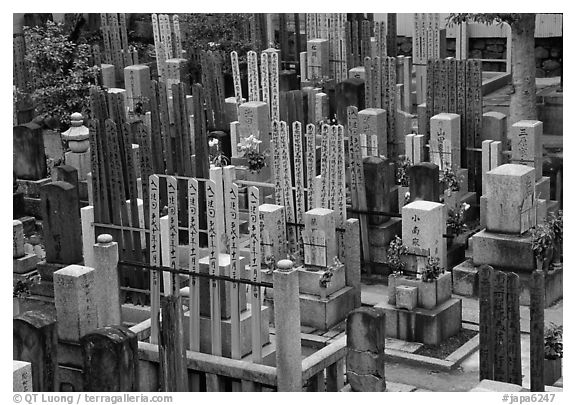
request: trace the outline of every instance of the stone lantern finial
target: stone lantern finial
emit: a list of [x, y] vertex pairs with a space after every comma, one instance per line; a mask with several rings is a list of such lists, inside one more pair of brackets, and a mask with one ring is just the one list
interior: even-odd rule
[[62, 133], [62, 138], [69, 143], [68, 145], [72, 152], [79, 153], [83, 153], [87, 151], [89, 147], [89, 129], [83, 125], [83, 117], [81, 113], [77, 112], [71, 114], [71, 127], [66, 131]]

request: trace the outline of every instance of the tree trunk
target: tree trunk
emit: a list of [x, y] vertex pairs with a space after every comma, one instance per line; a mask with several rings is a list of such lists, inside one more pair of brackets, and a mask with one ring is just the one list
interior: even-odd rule
[[536, 104], [535, 65], [535, 14], [522, 13], [519, 20], [511, 24], [512, 78], [512, 83], [513, 91], [510, 104], [509, 126], [521, 120], [537, 120]]

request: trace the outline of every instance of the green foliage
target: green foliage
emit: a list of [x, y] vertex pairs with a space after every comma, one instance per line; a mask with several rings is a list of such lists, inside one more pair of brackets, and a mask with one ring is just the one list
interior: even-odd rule
[[535, 225], [535, 227], [531, 229], [532, 239], [531, 243], [534, 256], [542, 260], [546, 258], [548, 249], [553, 248], [554, 234], [552, 229], [548, 223]]
[[38, 114], [44, 118], [55, 117], [61, 124], [60, 130], [65, 130], [69, 125], [71, 113], [76, 112], [86, 113], [89, 105], [89, 87], [95, 83], [95, 78], [98, 72], [98, 68], [89, 65], [89, 60], [91, 53], [90, 45], [83, 43], [77, 44], [69, 40], [63, 31], [63, 25], [48, 21], [45, 26], [24, 27], [24, 32], [26, 44], [26, 60], [34, 90], [32, 94]]
[[439, 181], [444, 184], [445, 190], [456, 191], [460, 191], [460, 182], [463, 180], [457, 176], [454, 170], [450, 165], [446, 165], [444, 169], [440, 173]]
[[562, 243], [563, 239], [563, 212], [564, 211], [560, 210], [556, 213], [550, 214], [547, 221], [550, 227], [553, 234], [555, 244], [556, 243]]
[[553, 360], [558, 359], [563, 357], [563, 326], [552, 323], [550, 328], [546, 328], [544, 338], [545, 340], [544, 355], [546, 359]]
[[467, 227], [464, 221], [464, 217], [465, 213], [470, 207], [470, 205], [466, 203], [461, 203], [457, 209], [450, 209], [448, 213], [447, 224], [447, 231], [454, 235], [458, 235], [462, 233]]
[[397, 163], [395, 172], [396, 176], [396, 184], [406, 187], [409, 187], [410, 184], [408, 172], [409, 169], [412, 165], [411, 161], [404, 155], [401, 155]]
[[22, 280], [18, 280], [13, 286], [13, 298], [23, 298], [30, 295], [31, 291], [30, 292], [30, 287], [35, 284], [38, 284], [40, 280], [37, 276], [29, 279]]
[[404, 255], [408, 253], [407, 247], [403, 245], [401, 237], [396, 236], [390, 243], [387, 252], [388, 264], [394, 274], [402, 274], [405, 269], [406, 265], [401, 259], [401, 255]]
[[[249, 50], [255, 50], [254, 45], [247, 34], [249, 25], [250, 14], [228, 13], [209, 14], [202, 13], [180, 15], [180, 24], [182, 36], [182, 46], [192, 55], [202, 51], [223, 51], [222, 69], [224, 74], [231, 74], [231, 64], [229, 55], [232, 50], [237, 52], [241, 72], [247, 72], [241, 67], [246, 65], [247, 59], [246, 55]], [[189, 58], [189, 66], [192, 76], [198, 75], [201, 69], [194, 58]]]
[[439, 264], [440, 262], [439, 258], [428, 256], [425, 268], [421, 274], [423, 282], [432, 282], [435, 280], [437, 280], [440, 274], [444, 273], [444, 269], [441, 268]]

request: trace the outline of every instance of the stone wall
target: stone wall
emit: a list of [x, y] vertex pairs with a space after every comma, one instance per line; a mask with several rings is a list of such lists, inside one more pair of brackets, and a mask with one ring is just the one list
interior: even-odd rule
[[[559, 76], [562, 72], [562, 60], [563, 46], [562, 37], [553, 37], [549, 38], [535, 38], [536, 73], [536, 77], [552, 77]], [[506, 38], [493, 37], [491, 38], [469, 38], [469, 57], [479, 59], [506, 59]], [[412, 56], [412, 37], [397, 36], [398, 55]], [[506, 63], [494, 62], [483, 62], [483, 70], [504, 72], [506, 68]], [[455, 48], [456, 42], [455, 38], [447, 38], [446, 43], [447, 57], [455, 56]]]

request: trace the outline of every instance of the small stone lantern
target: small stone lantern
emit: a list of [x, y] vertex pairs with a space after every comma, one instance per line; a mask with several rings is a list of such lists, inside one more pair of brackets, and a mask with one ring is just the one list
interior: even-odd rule
[[71, 127], [66, 131], [62, 133], [63, 139], [68, 142], [68, 145], [72, 152], [79, 153], [83, 153], [87, 151], [89, 147], [89, 129], [83, 125], [83, 118], [81, 113], [76, 112], [76, 113], [71, 114]]

